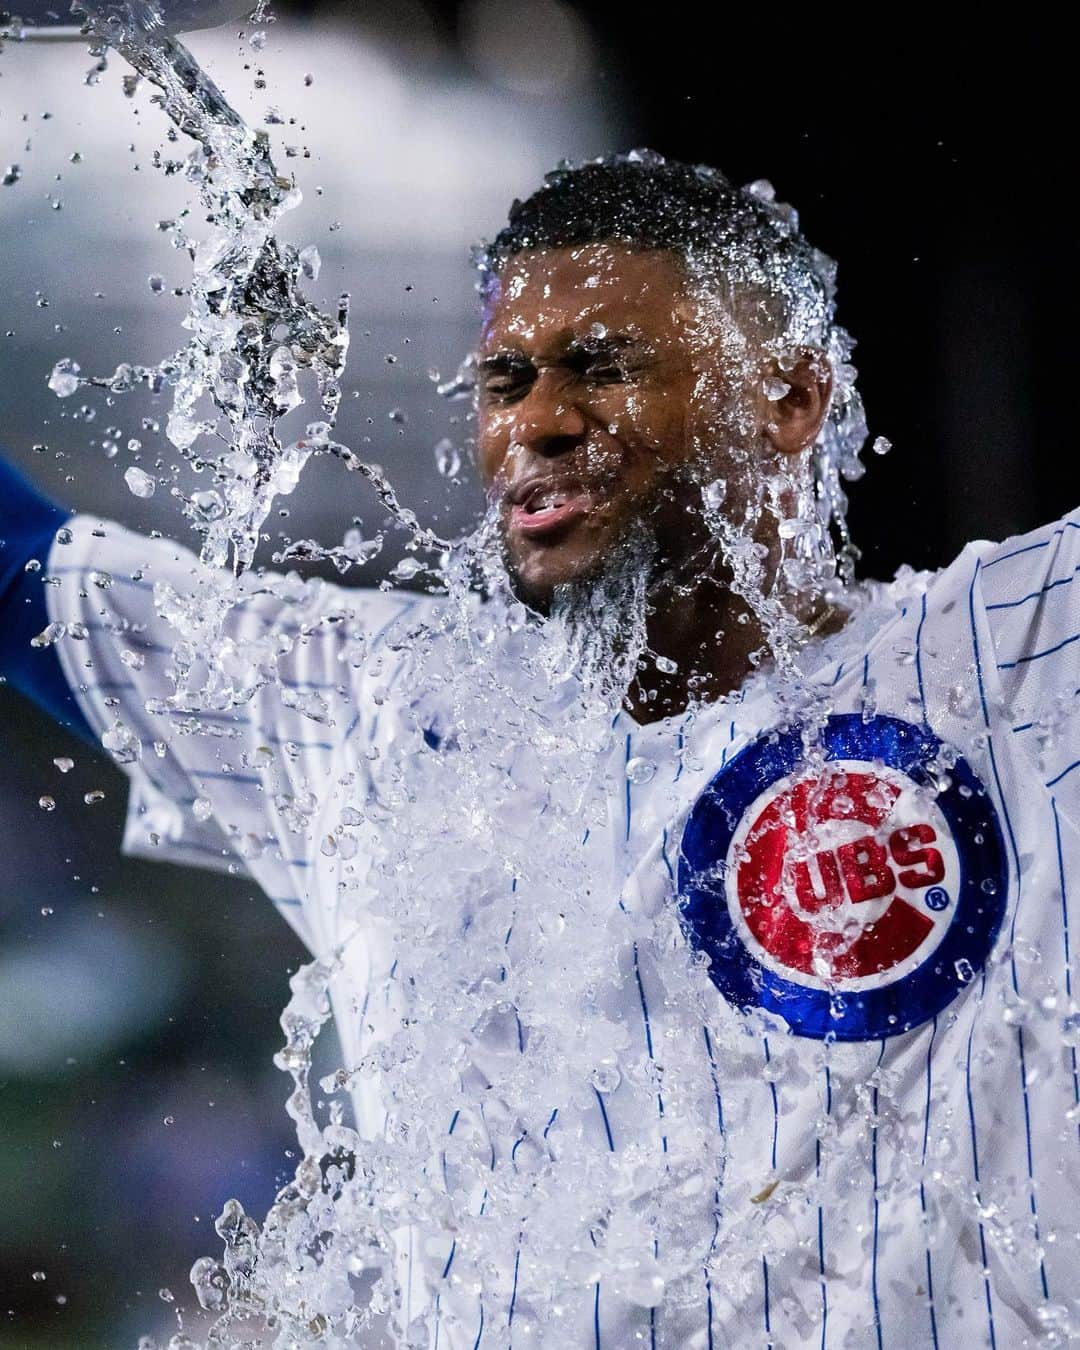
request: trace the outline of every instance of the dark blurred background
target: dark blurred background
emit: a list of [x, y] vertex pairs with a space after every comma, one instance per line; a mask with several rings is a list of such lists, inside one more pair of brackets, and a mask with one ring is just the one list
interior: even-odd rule
[[[715, 6], [632, 7], [539, 0], [341, 4], [277, 2], [263, 49], [229, 31], [196, 35], [191, 45], [249, 121], [271, 116], [279, 166], [296, 172], [306, 203], [282, 223], [287, 237], [318, 244], [324, 263], [318, 295], [354, 294], [353, 340], [340, 437], [386, 466], [405, 501], [446, 531], [465, 528], [479, 498], [466, 464], [457, 483], [438, 475], [434, 447], [446, 436], [466, 450], [462, 407], [436, 398], [432, 371], [448, 376], [468, 349], [475, 324], [468, 242], [496, 231], [513, 196], [527, 194], [554, 161], [646, 144], [672, 157], [715, 164], [740, 183], [766, 176], [799, 211], [809, 239], [839, 261], [840, 316], [852, 334], [872, 432], [895, 446], [852, 490], [851, 524], [869, 576], [947, 563], [969, 537], [1002, 537], [1059, 515], [1080, 502], [1072, 435], [1075, 228], [1068, 202], [1075, 135], [1067, 45], [1034, 30], [958, 33], [904, 11], [876, 14], [874, 32], [819, 9], [731, 21]], [[231, 1194], [260, 1215], [290, 1166], [284, 1078], [271, 1067], [289, 972], [304, 958], [299, 944], [250, 884], [119, 857], [124, 782], [114, 769], [0, 690], [4, 774], [0, 789], [0, 1305], [0, 1347], [134, 1347], [138, 1334], [173, 1327], [193, 1258], [219, 1249], [210, 1222]], [[180, 344], [186, 262], [154, 227], [189, 199], [184, 183], [153, 168], [154, 149], [177, 155], [145, 93], [125, 100], [117, 61], [94, 88], [83, 83], [91, 62], [80, 44], [29, 42], [0, 55], [0, 170], [20, 166], [0, 195], [0, 443], [43, 487], [66, 504], [147, 529], [186, 530], [166, 492], [140, 502], [123, 488], [123, 469], [176, 459], [150, 422], [163, 412], [150, 400], [54, 399], [45, 382], [56, 359], [71, 355], [88, 371], [109, 372], [120, 359], [157, 360]], [[336, 543], [354, 515], [377, 527], [376, 506], [329, 462], [314, 462], [276, 529]], [[398, 557], [392, 546], [358, 582], [375, 582]], [[52, 761], [67, 754], [77, 766], [63, 776]], [[164, 296], [146, 284], [158, 272], [168, 281]]]

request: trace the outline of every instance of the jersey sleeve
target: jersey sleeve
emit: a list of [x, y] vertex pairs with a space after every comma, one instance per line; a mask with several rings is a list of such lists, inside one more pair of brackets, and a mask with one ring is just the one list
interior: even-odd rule
[[124, 852], [247, 876], [259, 883], [313, 952], [334, 939], [324, 930], [314, 895], [314, 825], [330, 780], [334, 757], [346, 738], [362, 731], [373, 652], [427, 597], [280, 578], [272, 590], [252, 577], [242, 601], [229, 612], [222, 641], [255, 653], [264, 676], [246, 702], [211, 712], [186, 713], [169, 706], [178, 633], [159, 611], [171, 593], [191, 593], [202, 565], [193, 553], [165, 540], [154, 540], [87, 517], [74, 517], [50, 551], [46, 590], [57, 655], [87, 723], [131, 781]]
[[1011, 736], [1033, 761], [1042, 780], [1053, 794], [1062, 813], [1080, 825], [1080, 513], [1080, 509], [1051, 524], [1000, 544], [982, 545], [978, 579], [982, 601], [993, 643], [997, 679]]

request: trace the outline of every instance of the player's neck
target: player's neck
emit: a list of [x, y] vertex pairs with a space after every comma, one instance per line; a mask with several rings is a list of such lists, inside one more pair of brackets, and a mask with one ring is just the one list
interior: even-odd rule
[[[770, 658], [754, 657], [768, 645], [761, 621], [745, 601], [733, 593], [725, 582], [705, 575], [692, 586], [661, 586], [651, 595], [646, 627], [648, 651], [625, 697], [624, 706], [637, 723], [646, 724], [685, 712], [692, 702], [708, 704], [736, 692], [751, 674], [767, 665]], [[824, 636], [840, 630], [847, 618], [845, 610], [810, 600], [797, 618], [814, 636]]]

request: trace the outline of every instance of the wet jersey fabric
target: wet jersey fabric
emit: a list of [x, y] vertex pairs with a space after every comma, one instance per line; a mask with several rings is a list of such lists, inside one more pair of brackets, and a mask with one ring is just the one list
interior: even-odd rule
[[[457, 1207], [484, 1205], [469, 1168], [456, 1172], [462, 1136], [481, 1137], [492, 1169], [521, 1167], [531, 1149], [555, 1175], [564, 1163], [602, 1170], [624, 1159], [709, 1156], [717, 1185], [681, 1170], [639, 1201], [640, 1228], [620, 1239], [596, 1216], [601, 1241], [643, 1245], [662, 1264], [667, 1243], [683, 1243], [689, 1273], [660, 1300], [648, 1281], [601, 1277], [560, 1302], [557, 1326], [538, 1331], [529, 1256], [561, 1223], [558, 1205], [487, 1267], [458, 1250], [452, 1230], [398, 1232], [398, 1270], [411, 1317], [438, 1302], [438, 1350], [530, 1345], [623, 1350], [627, 1347], [1018, 1347], [1067, 1341], [1080, 1253], [1080, 1021], [1073, 998], [1073, 948], [1080, 940], [1080, 603], [1080, 512], [1021, 539], [969, 545], [947, 570], [893, 582], [839, 634], [803, 651], [804, 666], [829, 699], [810, 768], [800, 767], [805, 732], [762, 682], [690, 716], [642, 726], [621, 713], [602, 752], [606, 810], [582, 830], [580, 867], [598, 880], [595, 935], [619, 968], [602, 1013], [625, 1036], [620, 1060], [634, 1069], [527, 1118], [485, 1092], [521, 1050], [522, 1018], [477, 1034], [462, 1085], [477, 1109], [448, 1111], [437, 1178]], [[250, 874], [317, 955], [344, 947], [334, 1002], [345, 1065], [357, 1064], [411, 999], [395, 980], [394, 934], [342, 905], [343, 884], [363, 867], [365, 830], [394, 834], [394, 756], [453, 776], [454, 739], [432, 690], [406, 675], [402, 635], [436, 611], [439, 600], [401, 593], [310, 587], [284, 627], [275, 595], [253, 593], [232, 619], [239, 633], [279, 653], [280, 689], [260, 689], [245, 708], [179, 722], [160, 716], [173, 635], [154, 611], [154, 584], [185, 585], [195, 561], [179, 548], [77, 517], [71, 543], [52, 547], [49, 614], [74, 634], [57, 649], [87, 721], [101, 734], [121, 723], [138, 740], [125, 845], [130, 852]], [[375, 1075], [360, 1078], [353, 1094], [360, 1133], [379, 1140], [391, 1113]], [[449, 960], [482, 973], [498, 958], [466, 911]], [[377, 804], [347, 847], [326, 844], [351, 796]], [[544, 835], [524, 755], [512, 829]], [[673, 948], [682, 947], [700, 1015], [667, 995]], [[449, 847], [431, 866], [464, 866]]]

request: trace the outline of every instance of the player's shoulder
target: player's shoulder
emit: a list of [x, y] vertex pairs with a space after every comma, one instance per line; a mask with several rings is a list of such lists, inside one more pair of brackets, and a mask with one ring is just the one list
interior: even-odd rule
[[1000, 541], [975, 540], [966, 549], [978, 562], [981, 586], [986, 593], [1013, 589], [1026, 578], [1039, 579], [1063, 566], [1070, 571], [1080, 562], [1080, 506], [1068, 513], [1026, 532], [1012, 535]]

